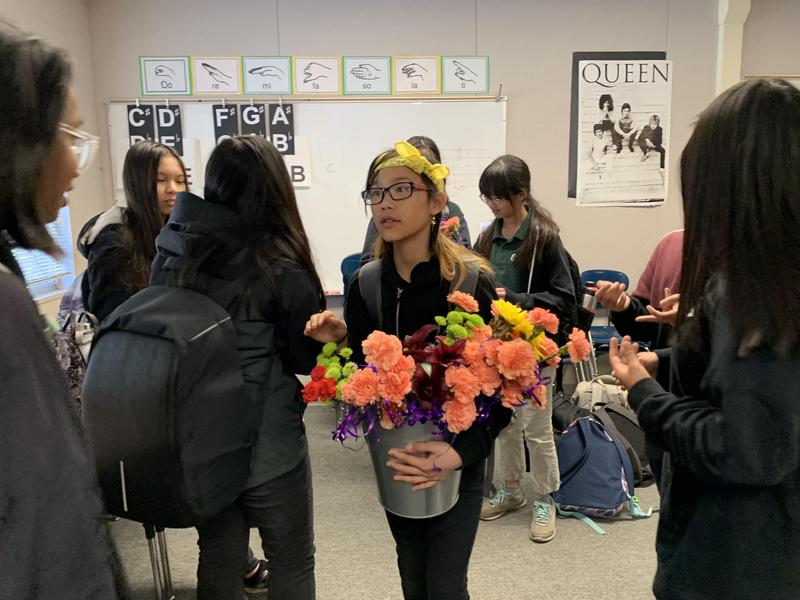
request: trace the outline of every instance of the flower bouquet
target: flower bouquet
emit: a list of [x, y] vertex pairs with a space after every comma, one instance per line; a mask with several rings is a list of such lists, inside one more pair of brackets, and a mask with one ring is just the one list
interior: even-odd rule
[[[353, 351], [348, 348], [337, 351], [332, 344], [324, 347], [303, 394], [305, 402], [336, 401], [346, 404], [346, 414], [333, 433], [333, 438], [343, 443], [348, 438], [358, 438], [361, 429], [372, 443], [374, 464], [384, 507], [403, 516], [431, 516], [450, 509], [457, 499], [458, 480], [456, 471], [447, 479], [454, 488], [454, 498], [432, 508], [430, 498], [422, 501], [421, 514], [411, 514], [404, 508], [393, 510], [384, 488], [395, 486], [409, 488], [382, 476], [378, 469], [385, 469], [385, 452], [428, 435], [445, 441], [487, 418], [495, 404], [514, 407], [529, 401], [543, 408], [547, 398], [546, 385], [550, 382], [541, 376], [544, 365], [557, 365], [561, 356], [569, 353], [574, 360], [586, 360], [590, 344], [581, 330], [574, 329], [567, 344], [560, 347], [546, 335], [558, 332], [558, 317], [541, 308], [526, 311], [502, 299], [492, 302], [492, 318], [488, 325], [478, 313], [478, 303], [471, 295], [456, 291], [447, 298], [456, 308], [401, 340], [393, 335], [374, 330], [362, 343], [366, 365], [359, 367], [349, 360]], [[376, 455], [375, 449], [381, 440], [382, 451]], [[409, 431], [421, 425], [422, 432]], [[399, 434], [411, 439], [394, 439]]]

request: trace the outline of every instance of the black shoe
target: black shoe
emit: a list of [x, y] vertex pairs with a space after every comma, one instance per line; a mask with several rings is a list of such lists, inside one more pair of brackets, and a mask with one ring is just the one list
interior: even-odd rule
[[244, 579], [244, 588], [247, 593], [257, 593], [268, 589], [269, 583], [269, 577], [268, 562], [265, 560], [259, 560], [256, 572]]

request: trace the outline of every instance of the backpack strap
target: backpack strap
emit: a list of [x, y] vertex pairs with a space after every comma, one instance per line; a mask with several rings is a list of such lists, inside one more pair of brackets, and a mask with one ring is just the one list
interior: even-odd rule
[[642, 480], [644, 469], [638, 454], [627, 439], [625, 438], [616, 426], [604, 407], [600, 406], [593, 413], [604, 427], [607, 430], [621, 443], [631, 463], [633, 471], [634, 479]]
[[461, 291], [469, 294], [474, 297], [475, 294], [480, 273], [480, 265], [478, 261], [470, 260], [465, 263], [465, 271], [463, 279], [458, 286], [453, 285], [458, 278], [457, 276], [454, 280], [449, 291]]
[[366, 305], [368, 311], [377, 329], [382, 329], [382, 294], [380, 277], [381, 273], [381, 260], [372, 260], [360, 268], [358, 275], [359, 292]]

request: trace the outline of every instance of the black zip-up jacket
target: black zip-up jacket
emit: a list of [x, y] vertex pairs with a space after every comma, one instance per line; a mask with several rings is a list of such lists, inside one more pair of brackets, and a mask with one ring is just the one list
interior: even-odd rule
[[[237, 249], [232, 250], [230, 259], [217, 261], [213, 271], [204, 272], [204, 283], [188, 282], [183, 286], [204, 293], [223, 307], [231, 316], [236, 327], [243, 376], [248, 392], [262, 401], [264, 406], [258, 439], [253, 450], [248, 488], [260, 485], [292, 470], [307, 456], [307, 441], [302, 418], [305, 408], [301, 393], [302, 387], [295, 374], [309, 374], [323, 345], [302, 334], [309, 317], [323, 308], [322, 300], [311, 275], [306, 269], [286, 259], [277, 259], [270, 264], [269, 272], [259, 272], [249, 251]], [[151, 272], [151, 285], [174, 285], [176, 275], [207, 242], [210, 233], [235, 226], [239, 216], [224, 207], [206, 201], [188, 192], [180, 193], [167, 224], [156, 240], [157, 252]]]
[[95, 315], [100, 322], [106, 319], [118, 306], [124, 302], [138, 290], [132, 289], [123, 282], [123, 275], [130, 266], [130, 252], [124, 242], [126, 224], [124, 224], [124, 208], [115, 206], [110, 209], [92, 218], [83, 226], [78, 237], [77, 250], [86, 258], [88, 263], [81, 282], [81, 290], [85, 310]]
[[[381, 261], [381, 279], [383, 322], [383, 332], [396, 335], [401, 339], [427, 324], [433, 323], [436, 315], [445, 315], [451, 309], [446, 299], [450, 291], [450, 282], [441, 278], [438, 259], [434, 257], [429, 261], [416, 265], [412, 271], [410, 282], [403, 280], [397, 272], [392, 257], [387, 253]], [[483, 475], [482, 462], [489, 454], [495, 438], [510, 421], [512, 410], [497, 404], [486, 421], [474, 424], [467, 430], [457, 435], [452, 447], [460, 454], [463, 464], [461, 487], [467, 486]], [[363, 365], [364, 357], [361, 344], [368, 335], [377, 328], [361, 295], [357, 271], [348, 290], [345, 312], [350, 344], [353, 350], [353, 360]], [[480, 307], [480, 314], [488, 324], [491, 317], [491, 301], [496, 298], [494, 284], [490, 278], [480, 275], [475, 295]]]
[[701, 341], [698, 351], [674, 345], [671, 350], [671, 394], [649, 377], [632, 387], [628, 396], [649, 441], [669, 451], [673, 470], [661, 483], [661, 511], [657, 536], [658, 567], [653, 588], [658, 599], [694, 600], [787, 599], [800, 598], [800, 391], [800, 352], [783, 358], [764, 346], [743, 357], [738, 355], [738, 345], [725, 306], [728, 299], [718, 286], [706, 296], [700, 316]]

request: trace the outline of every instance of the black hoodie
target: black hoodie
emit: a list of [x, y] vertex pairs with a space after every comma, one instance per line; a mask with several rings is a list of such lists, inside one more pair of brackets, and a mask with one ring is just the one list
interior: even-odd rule
[[[205, 294], [225, 308], [232, 317], [237, 329], [243, 376], [249, 393], [264, 400], [264, 407], [259, 437], [254, 447], [248, 488], [260, 485], [292, 470], [307, 456], [307, 443], [302, 418], [305, 407], [296, 373], [309, 374], [323, 345], [303, 335], [305, 324], [310, 317], [324, 307], [312, 274], [303, 267], [287, 259], [273, 260], [268, 270], [259, 270], [248, 250], [240, 247], [231, 252], [227, 260], [216, 260], [226, 252], [222, 249], [215, 254], [215, 267], [203, 270], [202, 283], [197, 277], [180, 285]], [[238, 215], [226, 208], [204, 200], [188, 192], [179, 193], [168, 223], [156, 239], [157, 252], [151, 272], [151, 285], [175, 285], [180, 273], [209, 242], [209, 236], [219, 231], [234, 228], [239, 219]]]

